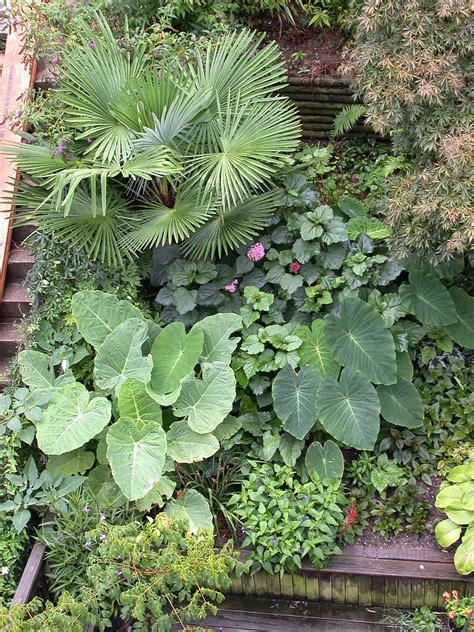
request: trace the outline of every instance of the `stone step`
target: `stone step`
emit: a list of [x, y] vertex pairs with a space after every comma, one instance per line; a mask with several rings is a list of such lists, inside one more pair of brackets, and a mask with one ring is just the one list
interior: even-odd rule
[[29, 235], [34, 232], [36, 228], [33, 224], [30, 224], [22, 226], [18, 226], [13, 229], [12, 238], [12, 242], [17, 245], [21, 246], [22, 244]]
[[0, 317], [3, 319], [11, 319], [22, 318], [28, 315], [31, 310], [31, 304], [27, 293], [27, 289], [24, 284], [17, 282], [8, 282], [6, 285], [2, 304], [0, 308]]
[[19, 322], [15, 319], [6, 319], [1, 321], [0, 322], [0, 357], [7, 357], [15, 355], [17, 353], [19, 344], [21, 339], [18, 329]]
[[29, 249], [26, 247], [12, 245], [8, 261], [7, 276], [8, 280], [14, 280], [24, 279], [33, 266], [35, 260]]

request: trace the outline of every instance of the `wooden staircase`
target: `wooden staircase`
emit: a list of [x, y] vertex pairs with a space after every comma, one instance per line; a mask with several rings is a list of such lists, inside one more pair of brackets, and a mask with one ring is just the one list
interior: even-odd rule
[[5, 288], [2, 303], [0, 307], [0, 388], [4, 388], [6, 381], [6, 373], [11, 362], [19, 350], [20, 338], [18, 327], [21, 320], [31, 312], [31, 303], [27, 293], [26, 278], [28, 271], [33, 267], [34, 259], [27, 246], [22, 243], [32, 231], [34, 227], [26, 226], [13, 229], [12, 238], [7, 268]]

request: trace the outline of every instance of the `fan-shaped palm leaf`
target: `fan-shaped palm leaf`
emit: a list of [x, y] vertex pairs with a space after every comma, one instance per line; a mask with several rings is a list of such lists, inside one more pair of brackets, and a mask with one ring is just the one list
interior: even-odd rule
[[209, 152], [189, 158], [189, 164], [193, 174], [190, 180], [200, 187], [221, 197], [225, 208], [232, 206], [247, 198], [257, 189], [266, 189], [277, 168], [282, 165], [282, 154], [295, 150], [299, 141], [300, 125], [296, 112], [287, 100], [270, 98], [252, 103], [243, 103], [239, 100], [233, 103], [229, 96], [224, 107], [218, 104], [218, 115], [209, 127], [208, 134]]
[[196, 259], [213, 258], [217, 253], [219, 257], [247, 242], [264, 228], [270, 217], [274, 214], [276, 206], [276, 191], [274, 190], [258, 196], [253, 196], [241, 203], [225, 211], [221, 209], [188, 239], [182, 245], [183, 254], [191, 258]]
[[210, 199], [204, 200], [199, 197], [194, 189], [184, 186], [178, 189], [174, 203], [170, 208], [159, 202], [146, 204], [137, 211], [140, 226], [136, 228], [125, 238], [123, 244], [135, 250], [141, 250], [183, 240], [187, 238], [199, 227], [203, 225], [206, 221], [216, 210], [217, 202]]

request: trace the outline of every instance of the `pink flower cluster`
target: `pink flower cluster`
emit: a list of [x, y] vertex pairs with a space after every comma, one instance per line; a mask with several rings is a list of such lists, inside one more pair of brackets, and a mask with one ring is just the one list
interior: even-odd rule
[[224, 290], [231, 294], [234, 294], [237, 290], [239, 285], [239, 281], [238, 279], [234, 279], [232, 282], [224, 286]]
[[298, 261], [294, 261], [289, 264], [289, 271], [292, 273], [297, 274], [299, 271], [301, 267], [301, 265]]
[[247, 253], [247, 258], [251, 261], [256, 262], [262, 259], [265, 255], [265, 249], [262, 243], [258, 242], [253, 244], [248, 248]]

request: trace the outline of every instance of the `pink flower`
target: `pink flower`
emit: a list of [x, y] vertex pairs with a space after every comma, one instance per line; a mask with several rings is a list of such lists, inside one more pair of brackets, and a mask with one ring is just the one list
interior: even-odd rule
[[57, 55], [52, 58], [52, 63], [53, 65], [57, 65], [58, 64], [60, 59]]
[[301, 265], [299, 262], [295, 261], [289, 264], [289, 271], [292, 273], [297, 274], [299, 271], [301, 267]]
[[239, 283], [238, 279], [234, 279], [232, 282], [224, 286], [224, 290], [231, 294], [233, 294], [237, 291], [239, 284]]
[[458, 591], [454, 590], [453, 589], [452, 594], [453, 599], [457, 600], [458, 598]]
[[450, 619], [454, 619], [456, 617], [456, 613], [454, 611], [450, 611], [449, 613], [448, 611], [448, 616]]
[[262, 243], [258, 242], [253, 244], [248, 248], [247, 253], [247, 258], [251, 261], [255, 262], [261, 260], [265, 255], [265, 249]]
[[449, 592], [445, 591], [442, 596], [444, 600], [449, 600], [451, 596]]

